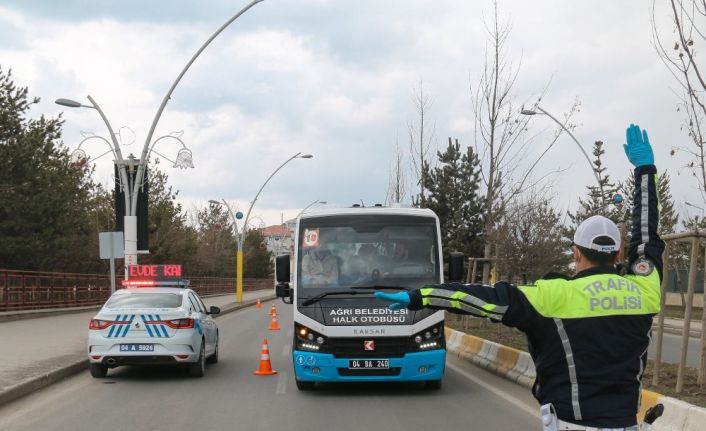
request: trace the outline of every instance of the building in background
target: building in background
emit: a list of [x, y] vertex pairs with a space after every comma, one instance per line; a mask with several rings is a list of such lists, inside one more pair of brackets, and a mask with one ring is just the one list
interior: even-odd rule
[[267, 250], [272, 253], [273, 256], [286, 253], [292, 253], [293, 249], [293, 239], [292, 232], [286, 224], [270, 225], [259, 230], [265, 241]]

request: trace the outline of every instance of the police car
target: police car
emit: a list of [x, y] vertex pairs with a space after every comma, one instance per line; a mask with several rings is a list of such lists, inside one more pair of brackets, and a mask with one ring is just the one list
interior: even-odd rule
[[[91, 375], [96, 378], [105, 377], [108, 369], [123, 365], [162, 364], [183, 364], [192, 377], [201, 377], [205, 374], [205, 362], [218, 363], [218, 328], [211, 316], [220, 313], [220, 308], [213, 306], [207, 309], [195, 291], [187, 288], [188, 280], [175, 281], [131, 280], [126, 281], [127, 288], [118, 290], [112, 295], [94, 318], [90, 321], [88, 335], [88, 353]], [[177, 285], [181, 287], [164, 287]]]

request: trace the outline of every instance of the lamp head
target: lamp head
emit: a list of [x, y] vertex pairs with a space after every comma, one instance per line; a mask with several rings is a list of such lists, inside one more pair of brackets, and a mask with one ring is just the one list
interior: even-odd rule
[[82, 105], [81, 103], [70, 99], [62, 98], [58, 98], [60, 99], [55, 100], [55, 103], [59, 105], [74, 108], [81, 107]]
[[526, 109], [522, 109], [521, 112], [522, 115], [536, 115], [537, 113], [537, 112], [532, 110]]
[[308, 159], [313, 158], [313, 155], [311, 154], [305, 154], [300, 156], [299, 157], [299, 158]]

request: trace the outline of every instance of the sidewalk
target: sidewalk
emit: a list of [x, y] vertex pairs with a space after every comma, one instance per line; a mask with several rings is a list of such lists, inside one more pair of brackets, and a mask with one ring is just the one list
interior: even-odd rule
[[[95, 308], [87, 311], [78, 311], [73, 313], [10, 321], [0, 321], [0, 340], [2, 340], [2, 361], [0, 361], [0, 405], [48, 385], [62, 378], [87, 368], [86, 342], [89, 321], [98, 312]], [[243, 304], [236, 304], [234, 294], [202, 298], [207, 307], [214, 305], [220, 307], [224, 314], [246, 306], [253, 305], [256, 299], [266, 300], [274, 298], [272, 288], [263, 290], [243, 292]]]
[[[684, 326], [684, 320], [675, 318], [664, 318], [664, 332], [676, 335], [682, 335]], [[702, 326], [701, 315], [693, 316], [690, 323], [690, 337], [698, 338], [701, 336]], [[653, 330], [656, 331], [658, 327], [658, 319], [656, 316], [653, 321]]]

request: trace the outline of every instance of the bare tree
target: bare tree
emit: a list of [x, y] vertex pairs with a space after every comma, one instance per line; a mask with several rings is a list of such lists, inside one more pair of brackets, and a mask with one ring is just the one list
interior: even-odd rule
[[684, 117], [681, 129], [686, 131], [693, 145], [688, 147], [673, 147], [672, 156], [678, 151], [688, 154], [690, 158], [686, 165], [690, 170], [698, 183], [702, 199], [706, 204], [706, 154], [704, 146], [704, 118], [706, 118], [706, 83], [704, 75], [695, 59], [698, 45], [706, 41], [706, 0], [666, 0], [672, 22], [672, 32], [667, 36], [660, 34], [657, 24], [657, 7], [654, 0], [651, 15], [654, 45], [660, 58], [667, 67], [680, 87], [679, 92], [680, 101], [677, 110], [683, 113]]
[[410, 142], [410, 159], [414, 177], [415, 177], [420, 188], [419, 198], [415, 203], [423, 206], [425, 194], [425, 186], [422, 171], [425, 162], [428, 162], [430, 149], [435, 133], [435, 124], [429, 124], [429, 112], [433, 105], [433, 100], [426, 92], [422, 81], [420, 80], [418, 87], [415, 88], [412, 99], [416, 112], [418, 116], [415, 122], [408, 122], [408, 131]]
[[[488, 35], [484, 66], [477, 85], [471, 86], [472, 104], [475, 126], [475, 146], [482, 162], [482, 180], [485, 187], [484, 226], [485, 245], [483, 257], [490, 258], [493, 232], [506, 206], [518, 195], [538, 183], [528, 184], [529, 180], [539, 161], [553, 145], [558, 137], [557, 133], [547, 149], [538, 156], [533, 163], [526, 163], [532, 158], [529, 149], [536, 136], [527, 136], [529, 116], [521, 115], [521, 105], [537, 105], [547, 89], [546, 85], [536, 100], [530, 103], [516, 103], [512, 91], [519, 73], [519, 66], [514, 66], [508, 59], [506, 46], [510, 32], [509, 24], [499, 22], [498, 5], [496, 0], [494, 5], [492, 22], [486, 24]], [[486, 283], [489, 279], [490, 265], [486, 263], [483, 268], [483, 279]], [[575, 103], [565, 120], [568, 124], [571, 115], [576, 109], [579, 103]]]
[[396, 155], [395, 159], [391, 165], [389, 177], [388, 188], [386, 195], [386, 203], [388, 206], [393, 203], [400, 203], [406, 198], [407, 186], [407, 179], [405, 173], [404, 155], [399, 147], [399, 142], [396, 145]]

